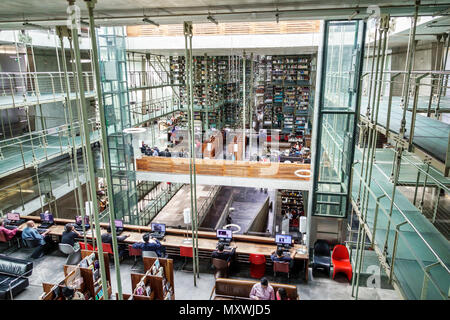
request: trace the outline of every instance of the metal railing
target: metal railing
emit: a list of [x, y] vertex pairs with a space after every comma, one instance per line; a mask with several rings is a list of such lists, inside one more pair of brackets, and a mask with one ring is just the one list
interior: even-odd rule
[[[64, 99], [65, 95], [65, 76], [63, 72], [0, 72], [0, 96], [10, 96], [11, 100], [2, 101], [0, 105], [6, 105], [12, 107], [18, 106], [38, 104], [42, 102], [60, 101]], [[83, 72], [83, 79], [86, 91], [90, 92], [95, 90], [93, 72]], [[68, 72], [68, 82], [70, 86], [70, 92], [74, 93], [77, 92], [76, 75], [72, 72]]]

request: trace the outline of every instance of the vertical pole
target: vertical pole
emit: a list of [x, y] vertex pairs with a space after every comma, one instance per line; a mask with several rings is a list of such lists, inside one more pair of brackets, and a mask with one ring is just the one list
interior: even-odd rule
[[[75, 132], [73, 126], [73, 117], [72, 106], [70, 96], [70, 85], [67, 70], [67, 66], [64, 46], [63, 35], [63, 31], [62, 27], [57, 27], [56, 31], [60, 39], [62, 61], [65, 81], [65, 87], [66, 99], [65, 101], [67, 105], [70, 124], [69, 125], [69, 133], [72, 139], [72, 152], [74, 163], [74, 168], [76, 172], [76, 189], [78, 193], [79, 210], [80, 210], [83, 221], [84, 223], [85, 216], [85, 212], [83, 209], [84, 205], [83, 200], [83, 194], [79, 176], [78, 162], [77, 155], [77, 150], [75, 136]], [[84, 243], [86, 247], [87, 243], [85, 225], [86, 224], [82, 223]], [[85, 178], [86, 182], [87, 182], [87, 177]], [[67, 30], [68, 33], [68, 29], [63, 29]]]
[[188, 125], [188, 130], [190, 154], [190, 179], [191, 221], [192, 227], [191, 229], [193, 253], [193, 264], [194, 286], [196, 286], [196, 280], [197, 266], [195, 258], [196, 251], [195, 248], [195, 218], [196, 214], [195, 210], [194, 201], [197, 201], [194, 198], [194, 194], [195, 190], [194, 186], [193, 175], [195, 174], [195, 170], [193, 167], [193, 159], [195, 158], [194, 151], [195, 151], [194, 146], [193, 140], [194, 138], [193, 133], [195, 132], [194, 128], [193, 117], [193, 108], [192, 104], [194, 99], [191, 99], [192, 89], [192, 76], [191, 72], [192, 70], [191, 66], [192, 60], [190, 52], [190, 48], [188, 45], [188, 38], [192, 33], [192, 26], [191, 22], [184, 22], [185, 50], [186, 90], [187, 97]]
[[[84, 130], [84, 136], [88, 166], [88, 173], [90, 182], [89, 191], [92, 201], [96, 239], [100, 269], [100, 274], [104, 293], [104, 300], [109, 300], [107, 292], [107, 285], [108, 285], [105, 267], [102, 244], [100, 226], [98, 206], [96, 199], [96, 193], [95, 180], [93, 156], [90, 141], [88, 121], [89, 121], [88, 117], [82, 73], [81, 61], [78, 35], [78, 31], [74, 23], [71, 28], [75, 59], [78, 85], [80, 97], [81, 109], [83, 120], [82, 122]], [[73, 0], [70, 0], [68, 4], [73, 5]]]
[[243, 149], [242, 160], [245, 161], [246, 149], [246, 143], [245, 145], [246, 139], [246, 130], [245, 132], [246, 126], [246, 54], [244, 50], [243, 55], [243, 87], [242, 85], [243, 91], [243, 125], [242, 129]]
[[[99, 58], [97, 44], [93, 11], [97, 0], [86, 0], [86, 4], [88, 9], [90, 34], [92, 51], [92, 60], [94, 68], [98, 105], [100, 116], [101, 138], [103, 145], [102, 152], [104, 163], [107, 191], [109, 211], [110, 225], [113, 226], [115, 222], [114, 193], [110, 167], [111, 169], [111, 164], [108, 151], [108, 137], [106, 129], [105, 115], [102, 98], [102, 90], [100, 80]], [[114, 257], [114, 261], [118, 294], [118, 300], [123, 300], [122, 291], [121, 277], [120, 275], [119, 254], [117, 241], [116, 228], [111, 228], [112, 238], [112, 246]]]

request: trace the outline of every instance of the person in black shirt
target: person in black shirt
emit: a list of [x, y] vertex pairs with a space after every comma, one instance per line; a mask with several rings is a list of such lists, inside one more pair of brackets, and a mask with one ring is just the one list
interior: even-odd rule
[[[112, 239], [111, 228], [109, 225], [107, 228], [107, 233], [102, 234], [101, 238], [102, 242], [103, 243], [107, 243], [112, 245]], [[119, 256], [119, 257], [123, 257], [125, 254], [127, 250], [127, 246], [122, 244], [118, 244]], [[125, 240], [130, 235], [124, 235], [120, 236], [117, 236], [117, 241], [120, 242]]]
[[224, 248], [224, 244], [220, 243], [219, 243], [217, 247], [217, 250], [213, 251], [212, 256], [212, 258], [220, 259], [225, 260], [229, 263], [230, 269], [235, 269], [235, 255], [236, 247], [233, 247], [231, 251], [225, 251]]
[[166, 148], [165, 151], [165, 157], [171, 157], [171, 154], [168, 148]]
[[76, 250], [77, 250], [79, 245], [78, 242], [75, 242], [75, 238], [80, 238], [81, 234], [76, 231], [73, 225], [74, 224], [69, 223], [65, 225], [65, 229], [62, 235], [61, 239], [61, 243], [71, 245]]

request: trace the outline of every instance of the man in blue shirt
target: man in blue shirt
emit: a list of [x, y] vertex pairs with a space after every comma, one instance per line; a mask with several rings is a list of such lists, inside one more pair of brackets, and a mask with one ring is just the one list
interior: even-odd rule
[[22, 232], [22, 239], [27, 240], [35, 240], [40, 244], [30, 257], [35, 259], [40, 258], [43, 254], [49, 250], [53, 243], [50, 236], [46, 236], [50, 231], [48, 228], [44, 233], [40, 234], [34, 227], [36, 226], [32, 220], [26, 222], [26, 226]]
[[159, 240], [155, 238], [150, 238], [150, 235], [147, 233], [143, 235], [143, 242], [136, 243], [131, 246], [136, 249], [140, 249], [143, 251], [155, 251], [159, 258], [160, 257], [166, 257], [166, 252], [165, 247], [161, 244]]
[[272, 261], [275, 262], [289, 262], [290, 267], [292, 268], [294, 260], [294, 258], [296, 254], [296, 251], [293, 247], [290, 251], [290, 255], [285, 255], [282, 249], [280, 248], [279, 247], [276, 251], [272, 252], [271, 257]]

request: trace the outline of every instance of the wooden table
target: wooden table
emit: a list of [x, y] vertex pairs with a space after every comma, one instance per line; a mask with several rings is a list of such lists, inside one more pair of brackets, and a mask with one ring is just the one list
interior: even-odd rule
[[[263, 254], [270, 261], [270, 256], [272, 252], [276, 250], [275, 239], [273, 238], [245, 235], [234, 235], [231, 246], [236, 248], [237, 256], [241, 255], [245, 258], [251, 254]], [[177, 229], [167, 228], [165, 238], [159, 242], [169, 249], [171, 254], [179, 254], [178, 248], [181, 246], [192, 247], [192, 240], [188, 242], [184, 242], [187, 236], [191, 237], [191, 231]], [[209, 255], [212, 251], [216, 250], [217, 241], [215, 232], [199, 231], [198, 247], [199, 251], [203, 251], [205, 255]], [[143, 234], [151, 231], [151, 227], [128, 225], [124, 225], [124, 230], [121, 236], [125, 235], [129, 235], [122, 243], [131, 244], [142, 241]], [[308, 275], [309, 253], [305, 245], [294, 244], [294, 249], [302, 249], [306, 252], [304, 254], [296, 253], [294, 260], [303, 261], [305, 268], [305, 281], [308, 282]], [[66, 219], [55, 219], [55, 225], [51, 226], [49, 235], [60, 238], [64, 230], [65, 223], [74, 223], [74, 220]], [[106, 233], [106, 227], [110, 225], [107, 223], [101, 223], [101, 234]], [[34, 216], [26, 216], [25, 219], [29, 220], [40, 221], [40, 217]], [[92, 240], [92, 226], [86, 233], [86, 238]], [[19, 231], [22, 231], [26, 224], [19, 226]], [[248, 258], [240, 262], [248, 262]]]

